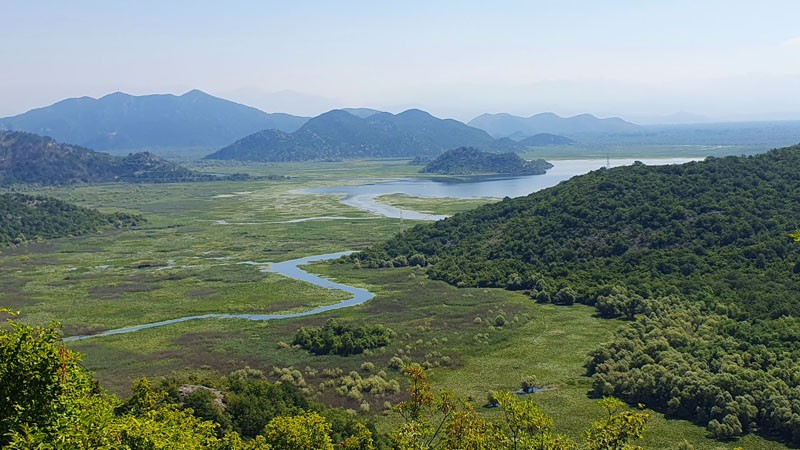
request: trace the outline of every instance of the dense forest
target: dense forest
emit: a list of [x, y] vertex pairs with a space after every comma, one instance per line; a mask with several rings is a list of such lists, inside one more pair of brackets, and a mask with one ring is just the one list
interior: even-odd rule
[[243, 174], [236, 174], [225, 177], [219, 177], [193, 171], [148, 152], [133, 153], [125, 157], [118, 157], [73, 145], [59, 143], [50, 138], [22, 132], [8, 132], [0, 131], [0, 185], [32, 183], [47, 185], [57, 185], [77, 183], [122, 182], [148, 182], [153, 183], [172, 182], [207, 181], [227, 179], [236, 180], [248, 177]]
[[800, 378], [796, 369], [800, 359], [800, 318], [800, 246], [789, 236], [800, 224], [800, 145], [749, 157], [710, 158], [689, 164], [650, 167], [638, 162], [632, 166], [595, 171], [522, 198], [504, 200], [432, 224], [418, 225], [383, 244], [353, 256], [364, 267], [388, 267], [409, 264], [428, 266], [429, 276], [460, 286], [483, 286], [525, 290], [537, 301], [564, 304], [578, 302], [596, 306], [600, 315], [632, 321], [616, 340], [593, 353], [586, 365], [598, 395], [614, 394], [707, 425], [711, 433], [722, 439], [753, 431], [795, 444], [800, 443]]
[[103, 228], [114, 227], [118, 228], [135, 226], [144, 223], [144, 219], [138, 214], [119, 213], [103, 214], [96, 210], [78, 206], [53, 198], [12, 193], [0, 194], [0, 246], [24, 244], [29, 241], [87, 234], [95, 232]]
[[513, 153], [500, 153], [484, 152], [472, 147], [460, 147], [445, 152], [426, 165], [420, 172], [457, 175], [478, 174], [540, 175], [546, 173], [546, 170], [552, 168], [552, 164], [540, 159], [532, 161], [527, 161]]
[[[407, 397], [394, 408], [399, 424], [387, 434], [379, 434], [372, 425], [341, 409], [325, 407], [309, 399], [291, 383], [270, 382], [261, 371], [246, 368], [224, 376], [185, 375], [154, 381], [144, 378], [134, 382], [132, 396], [123, 401], [101, 389], [80, 362], [82, 356], [63, 347], [57, 323], [42, 328], [19, 324], [13, 312], [0, 308], [7, 319], [0, 328], [0, 446], [9, 449], [110, 449], [146, 450], [189, 449], [227, 450], [411, 450], [442, 448], [457, 450], [544, 448], [554, 450], [574, 450], [580, 447], [577, 442], [554, 431], [554, 421], [532, 401], [508, 392], [496, 393], [496, 404], [504, 413], [500, 421], [489, 421], [479, 416], [471, 404], [447, 392], [436, 392], [427, 381], [425, 371], [418, 365], [408, 365], [402, 369], [409, 379]], [[627, 443], [642, 437], [650, 412], [626, 408], [618, 399], [607, 397], [598, 403], [605, 413], [584, 434], [585, 448], [601, 450], [629, 448]]]

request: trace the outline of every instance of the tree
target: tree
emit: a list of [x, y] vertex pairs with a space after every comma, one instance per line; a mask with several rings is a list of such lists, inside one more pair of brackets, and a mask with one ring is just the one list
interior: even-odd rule
[[271, 446], [272, 450], [333, 450], [334, 448], [330, 435], [331, 425], [321, 416], [315, 412], [311, 412], [296, 416], [277, 416], [265, 426], [264, 434], [266, 442]]
[[629, 448], [628, 441], [642, 438], [646, 423], [650, 416], [649, 412], [639, 412], [631, 410], [625, 410], [626, 406], [621, 400], [611, 397], [605, 397], [597, 403], [606, 411], [608, 417], [594, 422], [586, 435], [587, 444], [591, 450], [620, 450]]

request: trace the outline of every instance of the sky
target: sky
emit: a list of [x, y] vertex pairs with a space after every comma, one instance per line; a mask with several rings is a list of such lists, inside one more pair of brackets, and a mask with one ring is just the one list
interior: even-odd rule
[[70, 97], [99, 97], [117, 91], [138, 95], [157, 93], [180, 94], [194, 88], [271, 112], [315, 115], [336, 107], [369, 107], [395, 112], [417, 106], [438, 116], [467, 120], [486, 112], [505, 112], [526, 116], [550, 110], [562, 115], [590, 113], [603, 117], [618, 116], [643, 123], [690, 117], [697, 120], [800, 120], [800, 0], [686, 0], [436, 1], [338, 1], [73, 0], [0, 0], [0, 117], [14, 115]]

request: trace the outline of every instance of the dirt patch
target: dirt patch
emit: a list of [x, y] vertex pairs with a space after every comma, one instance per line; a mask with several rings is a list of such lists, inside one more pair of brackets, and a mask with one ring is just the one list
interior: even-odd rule
[[68, 325], [63, 325], [62, 330], [63, 336], [77, 336], [93, 334], [107, 330], [109, 328], [97, 327], [81, 324], [66, 324]]

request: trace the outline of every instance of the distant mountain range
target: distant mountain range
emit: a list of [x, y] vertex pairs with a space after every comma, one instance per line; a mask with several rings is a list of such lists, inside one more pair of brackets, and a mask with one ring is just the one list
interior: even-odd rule
[[361, 158], [435, 156], [446, 150], [465, 146], [498, 151], [514, 151], [525, 149], [511, 139], [495, 140], [484, 131], [451, 119], [439, 119], [422, 110], [412, 109], [396, 115], [368, 109], [353, 109], [349, 110], [334, 110], [311, 119], [293, 134], [274, 130], [264, 130], [244, 138], [206, 157], [206, 159], [226, 159], [260, 161], [292, 161]]
[[612, 118], [601, 119], [589, 114], [585, 114], [564, 118], [552, 113], [541, 113], [526, 118], [503, 113], [498, 114], [484, 114], [477, 117], [468, 122], [470, 126], [484, 130], [492, 136], [497, 138], [506, 137], [522, 138], [544, 133], [572, 136], [588, 133], [604, 133], [608, 134], [636, 132], [640, 130], [639, 126], [616, 117]]
[[52, 137], [59, 141], [101, 150], [163, 148], [217, 147], [227, 144], [255, 132], [266, 129], [276, 129], [286, 132], [294, 132], [309, 119], [280, 113], [269, 114], [254, 108], [215, 97], [198, 90], [193, 90], [179, 96], [168, 94], [136, 96], [118, 92], [96, 99], [88, 97], [66, 99], [50, 106], [32, 110], [16, 116], [0, 119], [0, 130], [24, 131]]
[[448, 150], [429, 163], [419, 172], [428, 173], [459, 175], [482, 174], [527, 175], [541, 175], [554, 166], [543, 159], [527, 161], [513, 153], [499, 153], [485, 152], [469, 147], [462, 147], [456, 149]]
[[59, 143], [51, 138], [23, 132], [8, 132], [0, 131], [0, 186], [21, 183], [33, 183], [45, 185], [52, 185], [124, 181], [129, 182], [160, 182], [205, 181], [220, 179], [214, 176], [195, 172], [147, 152], [136, 153], [123, 157], [119, 157], [78, 146]]
[[538, 133], [540, 134], [533, 135], [519, 141], [519, 144], [528, 147], [534, 147], [556, 145], [569, 145], [575, 143], [574, 140], [558, 135], [547, 133]]

